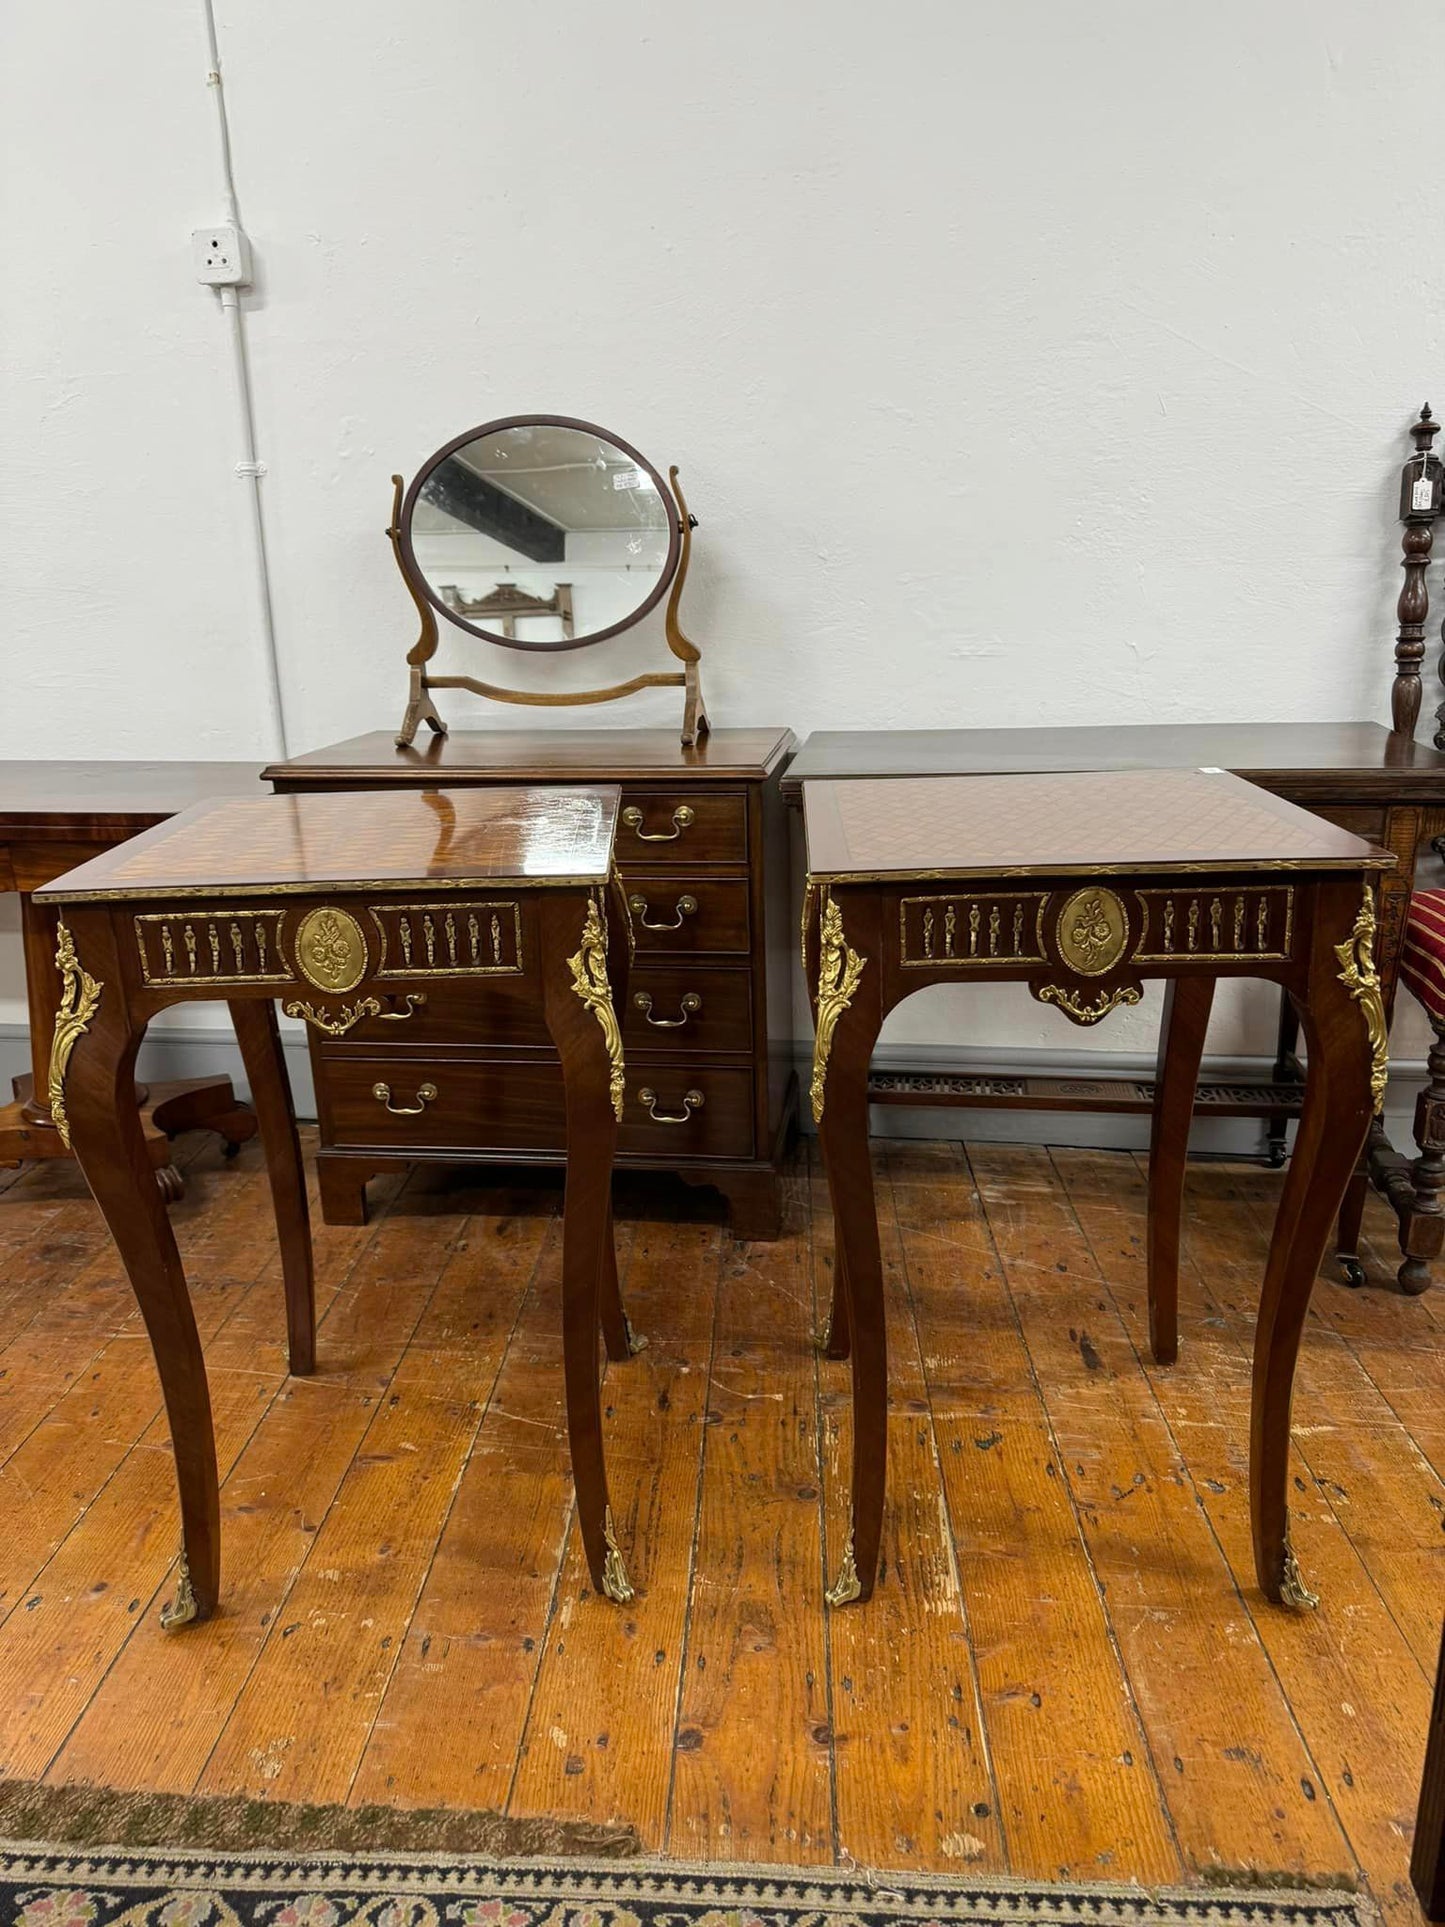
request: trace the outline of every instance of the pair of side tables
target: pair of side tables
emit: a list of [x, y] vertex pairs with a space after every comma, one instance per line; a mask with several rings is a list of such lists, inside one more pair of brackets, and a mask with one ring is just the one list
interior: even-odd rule
[[[835, 1298], [825, 1349], [852, 1359], [854, 1422], [852, 1521], [831, 1604], [867, 1599], [875, 1582], [886, 1480], [887, 1372], [881, 1267], [867, 1134], [869, 1056], [885, 1014], [915, 990], [944, 981], [1018, 981], [1080, 1025], [1140, 1000], [1145, 978], [1169, 982], [1150, 1166], [1149, 1290], [1155, 1357], [1175, 1358], [1179, 1229], [1189, 1122], [1214, 982], [1221, 976], [1259, 975], [1283, 985], [1300, 1014], [1310, 1063], [1303, 1116], [1268, 1259], [1255, 1349], [1250, 1494], [1257, 1576], [1268, 1598], [1298, 1608], [1313, 1605], [1288, 1543], [1287, 1478], [1290, 1396], [1302, 1325], [1326, 1239], [1385, 1085], [1385, 1015], [1373, 954], [1377, 885], [1395, 857], [1222, 771], [1170, 771], [809, 783], [803, 788], [808, 864], [801, 938], [816, 1027], [810, 1098], [825, 1157], [838, 1235]], [[73, 1147], [121, 1252], [154, 1347], [171, 1427], [181, 1501], [182, 1564], [168, 1625], [207, 1617], [220, 1596], [219, 1497], [206, 1377], [184, 1275], [131, 1095], [137, 1047], [155, 1012], [197, 998], [229, 1003], [255, 1098], [282, 1247], [291, 1369], [314, 1368], [311, 1260], [305, 1188], [274, 1018], [275, 1002], [327, 1037], [406, 1009], [430, 976], [461, 980], [496, 1022], [542, 1018], [561, 1059], [567, 1130], [562, 1339], [568, 1427], [581, 1531], [594, 1587], [613, 1601], [633, 1596], [609, 1507], [598, 1387], [597, 1328], [613, 1358], [635, 1349], [617, 1291], [609, 1183], [626, 1083], [617, 1008], [625, 996], [632, 926], [612, 858], [620, 792], [607, 787], [299, 795], [202, 804], [35, 892], [58, 915], [61, 985], [49, 1079], [50, 1112]]]

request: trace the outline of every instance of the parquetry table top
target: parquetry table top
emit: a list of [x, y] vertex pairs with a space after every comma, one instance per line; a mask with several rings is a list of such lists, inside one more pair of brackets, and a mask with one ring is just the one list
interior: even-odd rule
[[189, 892], [310, 891], [331, 886], [422, 882], [446, 888], [486, 883], [596, 884], [609, 876], [619, 796], [615, 785], [544, 789], [485, 789], [269, 795], [204, 802], [71, 871], [35, 894], [62, 902]]
[[1186, 870], [1388, 868], [1395, 860], [1362, 839], [1223, 770], [1168, 770], [809, 781], [804, 786], [809, 875], [820, 881], [854, 879]]

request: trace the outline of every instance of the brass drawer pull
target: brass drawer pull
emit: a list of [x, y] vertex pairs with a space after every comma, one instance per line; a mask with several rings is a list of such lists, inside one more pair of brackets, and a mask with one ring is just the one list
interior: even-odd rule
[[656, 1093], [649, 1087], [643, 1087], [638, 1094], [639, 1102], [646, 1107], [653, 1121], [670, 1124], [687, 1123], [693, 1113], [701, 1108], [705, 1102], [704, 1094], [696, 1089], [686, 1091], [683, 1100], [684, 1109], [679, 1113], [659, 1112], [656, 1107], [658, 1101]]
[[436, 1085], [428, 1081], [421, 1084], [416, 1091], [417, 1103], [410, 1105], [397, 1105], [392, 1103], [391, 1087], [385, 1081], [374, 1084], [372, 1094], [391, 1114], [401, 1116], [419, 1116], [431, 1102], [437, 1099], [439, 1093]]
[[652, 996], [646, 992], [640, 991], [634, 994], [633, 1002], [636, 1008], [643, 1012], [646, 1022], [655, 1028], [680, 1028], [686, 1025], [690, 1016], [700, 1011], [702, 1004], [701, 996], [694, 992], [685, 993], [680, 1000], [680, 1016], [674, 1019], [665, 1019], [652, 1015]]
[[681, 928], [685, 918], [697, 912], [698, 904], [696, 898], [688, 893], [678, 897], [676, 905], [677, 916], [671, 922], [649, 921], [645, 913], [648, 908], [647, 899], [640, 895], [633, 895], [628, 900], [630, 908], [644, 929], [659, 931], [675, 930]]
[[695, 812], [689, 805], [682, 805], [673, 812], [671, 820], [675, 826], [672, 831], [663, 833], [645, 833], [641, 827], [644, 819], [643, 811], [634, 805], [624, 809], [621, 815], [623, 825], [633, 830], [638, 839], [646, 843], [658, 843], [677, 840], [695, 819]]
[[404, 1008], [395, 1008], [379, 1013], [380, 1020], [398, 1022], [405, 1021], [415, 1014], [416, 1010], [426, 1004], [427, 996], [425, 992], [407, 992], [404, 999]]

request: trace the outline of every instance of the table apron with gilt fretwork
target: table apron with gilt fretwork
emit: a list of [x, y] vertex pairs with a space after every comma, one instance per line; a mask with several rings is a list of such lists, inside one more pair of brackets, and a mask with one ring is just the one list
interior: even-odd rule
[[1246, 873], [1233, 878], [1212, 873], [1200, 886], [1175, 881], [1029, 880], [972, 886], [923, 882], [809, 884], [804, 911], [804, 934], [820, 908], [813, 897], [845, 906], [850, 891], [861, 891], [881, 906], [884, 939], [877, 966], [882, 973], [885, 1008], [928, 984], [956, 981], [1026, 981], [1035, 999], [1054, 1006], [1079, 1026], [1093, 1027], [1115, 1009], [1139, 1003], [1144, 979], [1187, 975], [1260, 977], [1288, 985], [1296, 959], [1309, 954], [1310, 892], [1295, 881]]

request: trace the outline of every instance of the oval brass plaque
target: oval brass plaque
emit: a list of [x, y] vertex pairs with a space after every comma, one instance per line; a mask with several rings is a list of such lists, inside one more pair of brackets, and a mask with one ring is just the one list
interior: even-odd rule
[[1111, 890], [1100, 885], [1074, 892], [1063, 905], [1056, 926], [1056, 940], [1060, 957], [1071, 969], [1084, 976], [1100, 976], [1114, 967], [1123, 956], [1129, 941], [1128, 917], [1121, 899]]
[[328, 906], [312, 909], [302, 919], [295, 938], [296, 963], [306, 979], [318, 989], [338, 993], [350, 991], [360, 983], [367, 970], [367, 950], [363, 933], [357, 921], [345, 910]]

